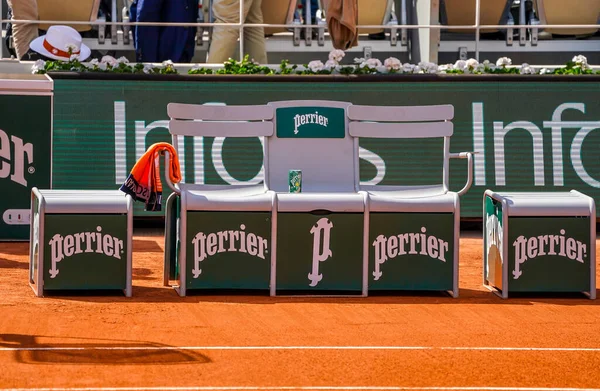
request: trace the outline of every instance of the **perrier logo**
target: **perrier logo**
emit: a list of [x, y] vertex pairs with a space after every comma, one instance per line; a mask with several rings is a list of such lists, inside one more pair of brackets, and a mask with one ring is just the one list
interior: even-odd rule
[[316, 124], [326, 128], [328, 125], [329, 119], [324, 116], [319, 114], [316, 110], [314, 114], [301, 114], [303, 115], [297, 114], [294, 118], [294, 134], [298, 134], [300, 127], [306, 124]]
[[345, 109], [336, 107], [318, 106], [298, 106], [294, 107], [281, 107], [276, 109], [276, 134], [278, 138], [307, 139], [317, 139], [330, 138], [342, 139], [346, 137], [346, 118]]
[[0, 178], [8, 178], [10, 175], [10, 180], [16, 183], [26, 187], [28, 182], [25, 177], [25, 171], [32, 175], [36, 169], [32, 166], [26, 167], [26, 165], [30, 165], [34, 162], [33, 151], [33, 145], [30, 143], [25, 143], [23, 139], [13, 135], [9, 137], [10, 136], [0, 128]]
[[124, 244], [123, 240], [109, 234], [102, 234], [102, 226], [98, 226], [95, 232], [81, 232], [68, 235], [55, 234], [49, 242], [51, 253], [51, 259], [50, 278], [54, 278], [60, 273], [57, 264], [64, 259], [78, 254], [87, 253], [98, 253], [110, 257], [121, 259], [121, 255], [124, 251]]
[[312, 267], [312, 271], [307, 275], [310, 282], [309, 286], [314, 287], [322, 280], [323, 275], [319, 270], [319, 263], [325, 261], [333, 256], [332, 250], [330, 248], [330, 241], [331, 231], [333, 227], [333, 223], [327, 218], [322, 218], [311, 228], [310, 232], [313, 236], [313, 246]]

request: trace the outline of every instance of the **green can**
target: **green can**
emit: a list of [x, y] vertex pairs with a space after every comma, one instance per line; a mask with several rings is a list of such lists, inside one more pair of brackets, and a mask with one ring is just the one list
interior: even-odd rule
[[300, 170], [289, 170], [289, 174], [288, 178], [289, 182], [289, 192], [292, 193], [301, 193], [302, 189], [302, 171]]

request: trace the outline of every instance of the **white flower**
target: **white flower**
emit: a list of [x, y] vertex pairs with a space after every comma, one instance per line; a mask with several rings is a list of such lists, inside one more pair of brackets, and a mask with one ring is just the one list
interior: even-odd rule
[[498, 67], [504, 68], [507, 66], [508, 66], [512, 65], [512, 61], [510, 58], [506, 57], [502, 57], [497, 60], [496, 65]]
[[126, 57], [122, 56], [118, 59], [117, 58], [117, 63], [122, 63], [126, 64], [130, 62], [129, 61]]
[[400, 60], [394, 57], [390, 57], [386, 59], [385, 59], [383, 64], [389, 72], [389, 70], [399, 70], [402, 66], [402, 64]]
[[467, 68], [467, 62], [463, 60], [459, 60], [454, 64], [453, 69], [456, 70], [465, 71]]
[[485, 65], [480, 63], [480, 64], [477, 65], [474, 70], [475, 72], [484, 73], [486, 69], [486, 67]]
[[535, 69], [528, 64], [526, 63], [524, 63], [521, 65], [520, 74], [536, 74], [536, 73]]
[[375, 58], [370, 58], [363, 62], [360, 66], [362, 68], [366, 67], [371, 69], [375, 69], [382, 66], [382, 64], [380, 60]]
[[107, 67], [108, 63], [104, 62], [100, 62], [98, 65], [98, 69], [102, 70], [104, 70], [102, 71], [107, 70]]
[[167, 61], [163, 61], [162, 66], [165, 67], [170, 67], [174, 66], [174, 63], [170, 60], [165, 60]]
[[109, 55], [104, 55], [106, 56], [103, 56], [100, 62], [104, 64], [109, 65], [113, 67], [117, 65], [118, 64], [117, 60], [113, 57]]
[[572, 62], [573, 62], [578, 66], [580, 66], [582, 70], [585, 70], [590, 69], [590, 68], [588, 64], [587, 59], [585, 56], [581, 55], [576, 55], [578, 56], [573, 57]]
[[376, 69], [378, 73], [386, 74], [390, 72], [389, 71], [387, 67], [383, 65], [379, 66], [378, 66], [374, 69]]
[[[151, 64], [144, 64], [143, 71], [145, 74], [149, 74], [152, 71], [153, 67]], [[196, 69], [199, 69], [197, 66]]]
[[478, 67], [479, 63], [476, 59], [471, 58], [466, 61], [466, 66], [470, 71], [474, 70]]
[[338, 66], [338, 62], [335, 60], [329, 59], [324, 65], [324, 69], [329, 70], [337, 69], [335, 68]]
[[79, 55], [77, 54], [73, 54], [72, 56], [71, 54], [69, 61], [74, 61], [79, 60]]
[[438, 71], [439, 67], [435, 63], [429, 62], [419, 62], [418, 67], [424, 72], [422, 73], [436, 74]]
[[337, 49], [335, 49], [330, 52], [328, 58], [330, 59], [328, 60], [334, 61], [337, 63], [338, 63], [344, 58], [345, 54], [345, 52], [341, 50]]
[[354, 58], [354, 63], [359, 64], [361, 64], [365, 62], [365, 59], [363, 58]]
[[453, 64], [443, 64], [445, 65], [441, 65], [438, 67], [438, 71], [441, 73], [445, 73], [449, 70], [452, 70], [453, 68]]
[[415, 69], [415, 65], [408, 63], [406, 63], [402, 65], [402, 72], [405, 73], [413, 73], [413, 72]]
[[65, 45], [65, 51], [69, 53], [71, 53], [77, 51], [77, 46], [73, 44], [69, 44]]
[[318, 72], [324, 69], [324, 64], [319, 60], [314, 60], [310, 62], [309, 62], [307, 66], [312, 72]]
[[45, 65], [45, 61], [40, 59], [36, 61], [32, 67], [32, 74], [36, 74], [39, 71], [44, 69]]
[[94, 67], [99, 65], [99, 60], [97, 59], [93, 59], [89, 62], [90, 66]]

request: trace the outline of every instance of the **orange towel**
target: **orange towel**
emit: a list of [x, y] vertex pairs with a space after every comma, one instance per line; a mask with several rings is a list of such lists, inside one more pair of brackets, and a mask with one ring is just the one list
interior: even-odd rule
[[169, 177], [173, 183], [179, 183], [181, 179], [180, 167], [176, 151], [172, 145], [165, 142], [152, 144], [140, 159], [136, 163], [132, 169], [130, 174], [120, 190], [132, 196], [135, 201], [145, 201], [145, 211], [160, 211], [162, 199], [162, 184], [160, 178], [160, 172], [159, 157], [161, 152], [166, 151], [170, 152], [170, 167], [165, 168], [168, 172]]
[[357, 27], [358, 21], [358, 7], [357, 0], [329, 0], [326, 11], [328, 28], [334, 48], [344, 50], [349, 49], [358, 45], [358, 31]]

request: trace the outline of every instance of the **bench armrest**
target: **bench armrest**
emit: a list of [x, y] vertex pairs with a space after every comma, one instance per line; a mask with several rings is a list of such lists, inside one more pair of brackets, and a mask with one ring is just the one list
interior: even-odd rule
[[[177, 194], [181, 194], [181, 191], [178, 185], [173, 183], [168, 172], [166, 172], [165, 175], [165, 181], [167, 185], [173, 192]], [[165, 163], [165, 170], [168, 170], [168, 167], [170, 167], [170, 153], [167, 151], [162, 151], [161, 154], [164, 155]]]
[[463, 159], [467, 158], [468, 169], [468, 173], [467, 182], [465, 186], [459, 191], [458, 190], [458, 195], [461, 196], [465, 194], [470, 188], [473, 182], [473, 161], [472, 156], [474, 152], [462, 152], [458, 153], [450, 153], [449, 157], [452, 158]]

